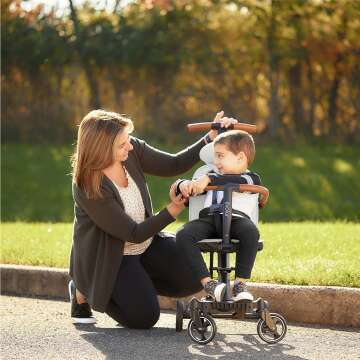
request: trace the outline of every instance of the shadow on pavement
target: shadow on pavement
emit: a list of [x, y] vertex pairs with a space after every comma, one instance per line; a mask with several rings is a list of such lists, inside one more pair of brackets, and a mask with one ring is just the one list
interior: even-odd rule
[[265, 344], [257, 339], [257, 335], [253, 334], [235, 335], [229, 334], [217, 333], [215, 339], [210, 343], [206, 345], [198, 345], [191, 341], [186, 332], [177, 333], [172, 329], [159, 327], [148, 330], [137, 330], [124, 328], [120, 327], [116, 328], [99, 328], [94, 325], [77, 325], [78, 330], [82, 331], [81, 337], [105, 355], [106, 359], [170, 359], [174, 360], [187, 359], [224, 359], [229, 360], [242, 358], [247, 359], [268, 359], [303, 360], [307, 358], [291, 355], [284, 353], [294, 349], [294, 347], [285, 343], [281, 343], [274, 345]]
[[311, 324], [307, 323], [289, 322], [288, 321], [288, 326], [293, 326], [291, 325], [301, 328], [308, 328], [317, 329], [321, 330], [326, 329], [334, 331], [343, 332], [354, 333], [358, 333], [360, 332], [359, 328], [353, 327], [349, 327], [330, 325]]

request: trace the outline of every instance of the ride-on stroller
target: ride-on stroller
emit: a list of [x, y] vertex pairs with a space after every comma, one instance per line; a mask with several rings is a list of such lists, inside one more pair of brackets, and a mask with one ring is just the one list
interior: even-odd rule
[[[260, 298], [253, 301], [249, 300], [242, 300], [236, 301], [231, 300], [230, 273], [235, 269], [230, 266], [229, 254], [235, 251], [238, 240], [229, 238], [232, 214], [232, 192], [239, 192], [241, 197], [241, 203], [251, 210], [251, 219], [256, 225], [258, 221], [258, 210], [266, 204], [269, 194], [269, 190], [262, 186], [242, 184], [227, 184], [223, 186], [209, 186], [205, 190], [224, 190], [224, 201], [222, 205], [223, 230], [222, 239], [204, 239], [198, 243], [202, 252], [210, 252], [210, 272], [212, 279], [214, 270], [218, 272], [219, 280], [227, 285], [224, 298], [221, 302], [217, 302], [209, 296], [203, 298], [199, 300], [194, 297], [188, 304], [181, 300], [177, 300], [176, 319], [176, 331], [183, 331], [183, 319], [190, 319], [187, 330], [191, 339], [198, 344], [206, 344], [213, 340], [216, 333], [216, 324], [213, 318], [230, 318], [259, 319], [257, 326], [257, 332], [260, 338], [267, 343], [272, 344], [279, 342], [285, 337], [287, 330], [287, 323], [283, 316], [276, 313], [270, 313], [268, 302]], [[206, 164], [197, 170], [193, 177], [195, 179], [213, 169], [213, 149], [212, 144], [208, 144], [200, 151], [200, 157]], [[205, 195], [194, 196], [189, 199], [189, 220], [197, 219], [199, 212], [203, 207], [205, 199]], [[188, 131], [203, 131], [215, 129], [221, 132], [227, 130], [214, 123], [188, 124]], [[244, 130], [250, 133], [256, 133], [256, 126], [238, 123], [228, 129]], [[217, 252], [218, 265], [214, 267], [214, 252]], [[263, 241], [259, 241], [258, 251], [263, 250]]]

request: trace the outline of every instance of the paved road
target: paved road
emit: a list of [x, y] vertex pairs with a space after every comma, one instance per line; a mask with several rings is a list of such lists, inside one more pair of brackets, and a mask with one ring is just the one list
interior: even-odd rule
[[217, 319], [218, 332], [213, 342], [204, 346], [197, 345], [191, 341], [186, 332], [176, 333], [174, 329], [175, 317], [173, 313], [163, 313], [155, 328], [146, 331], [138, 330], [130, 330], [117, 326], [115, 322], [104, 314], [96, 313], [98, 321], [96, 325], [84, 325], [74, 326], [69, 319], [69, 303], [60, 301], [3, 296], [1, 296], [1, 359], [125, 359], [138, 360], [149, 359], [153, 360], [164, 359], [178, 360], [189, 359], [284, 359], [288, 360], [313, 359], [360, 359], [360, 330], [356, 329], [290, 325], [287, 336], [280, 344], [270, 345], [263, 343], [256, 334], [256, 323]]

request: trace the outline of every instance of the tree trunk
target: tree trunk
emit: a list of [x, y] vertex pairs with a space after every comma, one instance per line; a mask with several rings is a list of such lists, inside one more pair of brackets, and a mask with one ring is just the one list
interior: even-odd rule
[[353, 130], [349, 132], [349, 137], [351, 141], [353, 141], [360, 142], [360, 64], [356, 63], [352, 72], [352, 74], [350, 84], [352, 91], [353, 97], [352, 95], [352, 100], [355, 111], [355, 125]]
[[114, 97], [116, 102], [116, 106], [121, 109], [123, 105], [123, 92], [124, 86], [121, 79], [119, 77], [116, 73], [116, 69], [112, 69], [114, 70], [110, 70], [110, 79], [112, 86], [113, 87], [115, 96]]
[[[340, 50], [337, 55], [334, 64], [334, 76], [330, 90], [328, 100], [328, 117], [330, 128], [330, 133], [331, 137], [335, 138], [337, 131], [337, 115], [338, 109], [337, 104], [338, 92], [342, 76], [343, 76], [342, 64], [345, 56], [345, 54]], [[346, 37], [348, 17], [346, 10], [344, 10], [342, 17], [342, 26], [338, 32], [338, 38], [337, 40], [341, 45]]]
[[301, 84], [302, 66], [300, 61], [299, 61], [289, 69], [288, 74], [289, 86], [290, 94], [292, 109], [293, 119], [295, 126], [296, 131], [305, 134], [307, 127], [304, 109], [302, 99], [302, 88]]
[[308, 120], [308, 128], [306, 132], [307, 133], [312, 135], [313, 133], [313, 125], [315, 120], [314, 111], [315, 113], [316, 98], [313, 81], [313, 73], [310, 58], [308, 53], [306, 57], [307, 71], [307, 78], [309, 83], [308, 86], [308, 99], [309, 103]]
[[334, 66], [335, 69], [334, 76], [330, 90], [328, 100], [328, 117], [330, 129], [330, 133], [331, 137], [335, 138], [336, 134], [337, 122], [336, 124], [337, 116], [337, 109], [338, 111], [337, 105], [338, 91], [341, 79], [341, 75], [340, 64], [342, 60], [341, 54], [339, 54], [336, 59]]
[[70, 7], [71, 13], [71, 18], [73, 23], [76, 40], [75, 44], [80, 58], [81, 63], [84, 69], [86, 77], [90, 91], [90, 106], [95, 109], [101, 108], [101, 103], [100, 98], [98, 81], [97, 80], [92, 67], [88, 59], [85, 54], [84, 43], [85, 39], [82, 32], [80, 27], [80, 23], [74, 6], [72, 0], [69, 0]]
[[274, 5], [275, 1], [273, 0], [271, 3], [271, 12], [270, 25], [268, 31], [267, 42], [269, 61], [269, 76], [268, 74], [270, 85], [270, 98], [268, 104], [269, 108], [268, 127], [269, 135], [273, 138], [277, 136], [279, 131], [280, 121], [280, 111], [278, 91], [279, 85], [278, 60], [275, 53], [275, 36], [276, 26], [274, 14]]

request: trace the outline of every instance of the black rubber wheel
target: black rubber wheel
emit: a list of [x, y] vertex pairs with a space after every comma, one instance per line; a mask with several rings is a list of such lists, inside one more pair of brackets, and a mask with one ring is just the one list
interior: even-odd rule
[[279, 342], [285, 337], [287, 330], [287, 324], [285, 318], [279, 314], [275, 313], [270, 313], [271, 318], [274, 323], [276, 329], [275, 332], [271, 331], [269, 327], [266, 324], [265, 320], [260, 319], [257, 325], [257, 332], [260, 338], [265, 342], [270, 344], [274, 344]]
[[183, 329], [183, 321], [184, 305], [182, 301], [178, 300], [177, 299], [176, 308], [176, 332], [181, 332]]
[[202, 345], [204, 345], [212, 341], [215, 335], [217, 330], [215, 321], [213, 319], [210, 315], [200, 315], [200, 320], [202, 324], [201, 328], [197, 328], [195, 322], [191, 319], [188, 325], [188, 333], [191, 339], [196, 343]]

